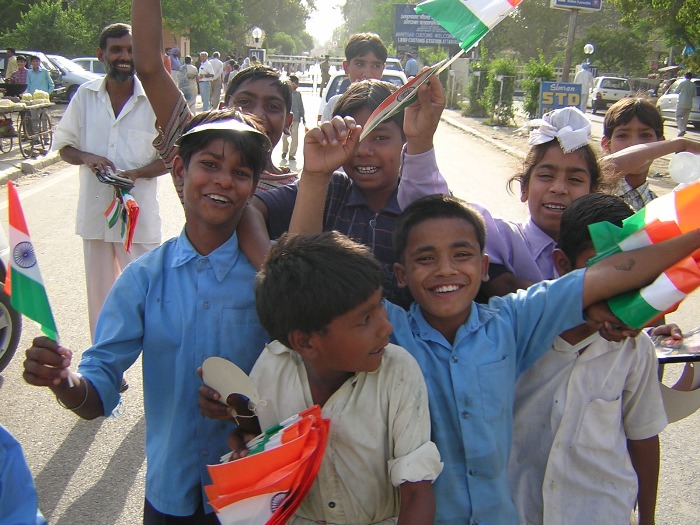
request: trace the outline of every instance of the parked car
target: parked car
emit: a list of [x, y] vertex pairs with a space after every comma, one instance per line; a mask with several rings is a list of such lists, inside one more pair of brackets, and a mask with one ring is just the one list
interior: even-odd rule
[[403, 66], [398, 58], [396, 58], [388, 57], [385, 63], [385, 71], [390, 70], [404, 72]]
[[[324, 109], [328, 102], [333, 96], [341, 94], [346, 91], [350, 84], [348, 76], [342, 71], [330, 74], [332, 75], [323, 93], [320, 106], [318, 112], [317, 121], [320, 121]], [[383, 81], [389, 82], [399, 87], [403, 86], [407, 81], [405, 74], [401, 71], [389, 70], [385, 69], [382, 78]]]
[[[54, 90], [58, 91], [62, 90], [61, 72], [48, 58], [44, 53], [38, 51], [16, 50], [16, 54], [25, 56], [29, 62], [31, 56], [35, 56], [39, 57], [41, 65], [43, 68], [48, 70], [54, 83]], [[4, 80], [7, 61], [7, 51], [4, 49], [0, 49], [0, 74]], [[27, 67], [32, 66], [28, 62]]]
[[631, 97], [636, 94], [632, 89], [629, 82], [626, 78], [605, 76], [595, 78], [593, 87], [588, 100], [588, 105], [594, 112], [600, 109], [604, 109], [621, 99], [627, 97]]
[[61, 81], [64, 89], [60, 94], [53, 97], [57, 100], [62, 100], [68, 102], [72, 99], [80, 85], [93, 80], [101, 78], [101, 76], [85, 70], [70, 60], [65, 57], [58, 55], [48, 54], [48, 59], [58, 68], [61, 73]]
[[[679, 84], [685, 78], [677, 78], [666, 91], [666, 93], [657, 100], [657, 107], [665, 120], [675, 121], [675, 116], [678, 100], [678, 96], [675, 92]], [[689, 121], [696, 129], [700, 129], [700, 78], [694, 78], [690, 80], [696, 84], [696, 94], [693, 99]]]
[[87, 71], [103, 76], [106, 74], [104, 63], [95, 57], [76, 57], [71, 60]]
[[4, 285], [10, 253], [9, 246], [5, 235], [0, 227], [0, 340], [0, 372], [6, 368], [16, 351], [20, 338], [22, 327], [22, 317], [17, 311], [12, 308], [9, 297], [4, 291]]

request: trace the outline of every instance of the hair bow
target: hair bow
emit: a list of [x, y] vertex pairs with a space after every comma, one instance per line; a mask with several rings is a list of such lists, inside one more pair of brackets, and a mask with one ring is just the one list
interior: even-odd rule
[[557, 139], [564, 153], [569, 153], [588, 144], [591, 126], [584, 114], [577, 107], [566, 107], [549, 112], [540, 119], [534, 119], [526, 123], [523, 128], [531, 130], [527, 144], [534, 145], [542, 144]]

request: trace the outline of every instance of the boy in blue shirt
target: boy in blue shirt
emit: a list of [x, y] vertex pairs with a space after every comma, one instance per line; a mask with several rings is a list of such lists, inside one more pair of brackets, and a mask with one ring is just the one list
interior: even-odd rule
[[186, 224], [180, 235], [131, 263], [113, 286], [97, 322], [94, 345], [83, 353], [78, 374], [70, 370], [72, 352], [46, 337], [36, 338], [26, 355], [24, 377], [29, 384], [51, 388], [60, 404], [86, 420], [109, 415], [117, 405], [123, 372], [142, 356], [147, 460], [144, 524], [218, 524], [210, 507], [204, 505], [202, 486], [210, 483], [206, 466], [227, 450], [226, 437], [233, 424], [204, 417], [199, 412], [197, 367], [209, 356], [225, 356], [248, 373], [268, 339], [258, 321], [255, 310], [253, 286], [255, 270], [239, 249], [235, 232], [242, 210], [253, 194], [269, 153], [270, 142], [255, 121], [232, 110], [205, 112], [194, 118], [178, 142], [179, 152], [174, 163], [173, 176], [183, 181]]
[[[613, 255], [585, 270], [576, 270], [557, 280], [538, 283], [515, 294], [492, 298], [487, 306], [473, 302], [482, 281], [488, 278], [488, 257], [484, 252], [485, 229], [482, 216], [460, 200], [443, 194], [418, 199], [404, 210], [394, 230], [395, 270], [399, 284], [408, 288], [415, 301], [408, 312], [388, 303], [387, 307], [394, 329], [392, 341], [406, 348], [418, 360], [428, 387], [433, 437], [446, 467], [434, 485], [437, 507], [435, 522], [444, 525], [471, 523], [505, 525], [518, 523], [506, 473], [512, 438], [512, 414], [516, 379], [549, 349], [556, 335], [584, 322], [583, 310], [610, 297], [648, 284], [669, 266], [700, 247], [700, 233], [694, 232], [641, 250]], [[323, 198], [328, 181], [326, 162], [336, 161], [356, 139], [359, 129], [350, 118], [329, 128], [311, 130], [305, 141], [305, 165], [290, 232], [315, 231], [323, 209]], [[587, 311], [596, 320], [620, 323], [604, 308], [598, 306]]]

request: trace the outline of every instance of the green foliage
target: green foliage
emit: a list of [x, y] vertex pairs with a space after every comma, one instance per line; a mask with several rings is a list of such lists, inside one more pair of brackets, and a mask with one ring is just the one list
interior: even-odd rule
[[[514, 119], [513, 101], [516, 73], [517, 75], [517, 61], [506, 58], [498, 58], [491, 61], [489, 65], [489, 72], [487, 85], [482, 97], [484, 105], [491, 116], [493, 124], [498, 125], [510, 125]], [[503, 77], [501, 81], [497, 77]]]
[[275, 53], [293, 55], [297, 54], [297, 48], [296, 43], [290, 35], [282, 32], [278, 32], [267, 38], [268, 52], [273, 52], [270, 50], [274, 49]]
[[541, 49], [537, 60], [531, 59], [525, 64], [525, 78], [522, 83], [524, 90], [524, 109], [530, 118], [537, 118], [539, 111], [539, 104], [540, 86], [542, 81], [550, 81], [555, 79], [554, 68], [554, 62], [546, 62]]
[[418, 54], [419, 58], [424, 65], [432, 65], [448, 57], [448, 53], [446, 49], [440, 46], [435, 47], [419, 47]]
[[598, 66], [598, 74], [616, 74], [624, 76], [645, 76], [649, 69], [647, 58], [647, 48], [646, 41], [638, 36], [632, 31], [622, 31], [618, 28], [607, 28], [599, 26], [591, 26], [586, 30], [582, 39], [578, 40], [574, 47], [574, 58], [576, 63], [581, 63], [585, 58], [583, 47], [588, 42], [595, 42], [595, 51], [591, 59], [594, 65]]
[[488, 73], [488, 64], [482, 61], [481, 63], [476, 63], [472, 64], [472, 74], [470, 75], [469, 84], [467, 88], [467, 94], [468, 104], [462, 113], [466, 116], [481, 117], [486, 117], [488, 114], [486, 107], [483, 102], [485, 90], [489, 82]]

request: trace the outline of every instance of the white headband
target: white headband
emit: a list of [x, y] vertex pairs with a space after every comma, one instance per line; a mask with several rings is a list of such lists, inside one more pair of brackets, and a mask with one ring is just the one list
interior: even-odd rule
[[582, 112], [577, 107], [567, 107], [552, 111], [544, 115], [542, 119], [535, 119], [527, 122], [523, 128], [531, 130], [527, 144], [534, 145], [542, 144], [557, 139], [565, 153], [569, 153], [588, 144], [591, 131], [590, 123]]

